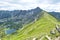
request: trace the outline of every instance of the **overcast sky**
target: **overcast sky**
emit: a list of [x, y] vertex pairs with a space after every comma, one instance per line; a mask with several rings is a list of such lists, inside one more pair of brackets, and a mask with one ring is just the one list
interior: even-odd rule
[[44, 10], [49, 11], [56, 11], [60, 12], [60, 0], [0, 0], [0, 10], [22, 10], [20, 9], [25, 10], [34, 8], [39, 7]]

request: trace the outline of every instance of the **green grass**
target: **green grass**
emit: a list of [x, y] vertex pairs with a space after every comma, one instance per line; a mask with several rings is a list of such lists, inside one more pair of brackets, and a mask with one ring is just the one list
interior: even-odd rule
[[50, 31], [55, 28], [55, 25], [58, 24], [57, 20], [46, 12], [41, 12], [45, 15], [42, 15], [40, 19], [38, 19], [38, 21], [33, 22], [25, 26], [23, 27], [25, 28], [21, 28], [23, 29], [16, 31], [19, 32], [15, 35], [10, 35], [3, 38], [3, 40], [10, 40], [8, 39], [13, 40], [25, 40], [31, 37], [32, 37], [33, 40], [33, 37], [40, 37], [42, 35], [46, 35], [44, 34], [50, 35]]

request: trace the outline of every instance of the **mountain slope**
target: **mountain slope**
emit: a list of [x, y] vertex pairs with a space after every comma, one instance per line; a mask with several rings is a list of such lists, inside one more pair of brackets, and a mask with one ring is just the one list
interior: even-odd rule
[[[8, 39], [13, 40], [32, 40], [34, 38], [39, 37], [40, 38], [42, 36], [47, 35], [45, 34], [50, 35], [50, 31], [55, 28], [55, 25], [58, 24], [57, 20], [46, 12], [44, 11], [42, 11], [42, 14], [44, 14], [40, 17], [41, 18], [29, 24], [24, 26], [24, 28], [22, 28], [22, 29], [17, 31], [17, 34], [13, 35], [10, 35], [3, 38], [3, 40], [10, 40]], [[45, 40], [45, 39], [44, 38], [44, 40]]]

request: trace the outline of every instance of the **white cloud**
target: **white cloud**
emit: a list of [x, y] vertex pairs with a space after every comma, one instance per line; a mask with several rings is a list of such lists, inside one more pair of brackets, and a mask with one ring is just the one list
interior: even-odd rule
[[[34, 8], [38, 6], [42, 9], [46, 10], [47, 11], [60, 11], [60, 3], [55, 3], [57, 2], [53, 3], [55, 2], [51, 0], [1, 0], [0, 3], [0, 10], [10, 10], [19, 9], [23, 9], [23, 10], [27, 9], [25, 10]], [[1, 8], [1, 6], [2, 6], [2, 7]]]
[[39, 3], [39, 7], [47, 11], [53, 11], [60, 12], [60, 3], [59, 2], [54, 4], [55, 3], [51, 4], [51, 1], [53, 0], [50, 0], [50, 2], [47, 0], [44, 1], [46, 2]]
[[43, 9], [47, 11], [53, 11], [60, 12], [60, 3], [58, 4], [46, 4], [44, 5], [43, 3], [43, 8], [41, 5], [42, 9]]
[[[4, 2], [0, 1], [0, 8], [2, 5], [2, 9], [1, 7], [0, 10], [8, 10], [19, 9], [20, 7], [20, 10], [22, 6], [18, 4], [14, 4], [6, 2]], [[6, 6], [6, 7], [5, 8], [5, 6]]]

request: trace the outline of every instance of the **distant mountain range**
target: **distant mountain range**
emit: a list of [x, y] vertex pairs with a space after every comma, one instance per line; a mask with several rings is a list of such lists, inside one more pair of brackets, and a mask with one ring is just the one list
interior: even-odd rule
[[[0, 24], [2, 24], [5, 23], [6, 25], [10, 25], [10, 28], [15, 25], [14, 24], [20, 24], [21, 27], [22, 25], [27, 24], [35, 20], [35, 18], [40, 17], [40, 15], [39, 15], [42, 10], [42, 9], [39, 8], [39, 7], [36, 8], [35, 9], [31, 9], [31, 10], [14, 10], [14, 11], [0, 11]], [[13, 23], [11, 24], [11, 22]], [[11, 26], [11, 25], [13, 25]]]
[[[0, 19], [4, 19], [7, 18], [5, 19], [11, 18], [15, 19], [13, 18], [17, 19], [14, 17], [18, 17], [18, 20], [20, 16], [22, 18], [29, 17], [29, 14], [31, 16], [32, 15], [36, 15], [37, 13], [42, 11], [42, 8], [41, 10], [38, 6], [37, 8], [29, 10], [15, 10], [11, 11], [5, 10], [7, 11], [3, 10], [0, 10]], [[49, 12], [50, 14], [59, 19], [60, 17], [60, 12]]]
[[60, 12], [48, 12], [58, 20], [60, 21]]

